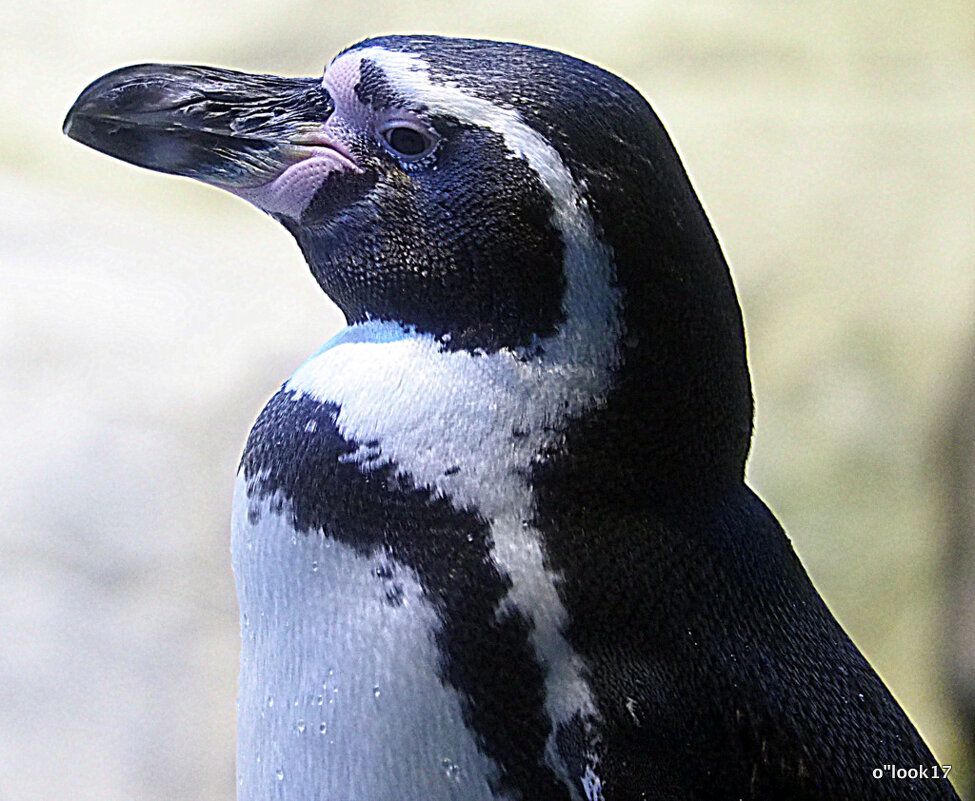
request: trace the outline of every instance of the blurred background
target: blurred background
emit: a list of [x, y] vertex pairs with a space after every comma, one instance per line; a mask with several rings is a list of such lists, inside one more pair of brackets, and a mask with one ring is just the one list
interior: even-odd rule
[[9, 0], [0, 6], [0, 473], [0, 799], [232, 799], [238, 634], [227, 534], [231, 491], [239, 453], [253, 418], [278, 384], [342, 323], [339, 314], [316, 287], [286, 230], [239, 200], [192, 182], [141, 171], [82, 148], [59, 134], [64, 113], [86, 84], [111, 68], [144, 61], [196, 62], [261, 72], [315, 75], [340, 48], [369, 34], [423, 31], [513, 39], [566, 50], [624, 75], [648, 96], [675, 140], [726, 250], [744, 307], [758, 411], [749, 480], [783, 522], [818, 588], [966, 793], [973, 786], [975, 710], [975, 546], [971, 545], [975, 414], [971, 404], [975, 345], [975, 0], [834, 2], [777, 0], [481, 3], [416, 0], [410, 3], [231, 0], [225, 3], [58, 0], [35, 5]]

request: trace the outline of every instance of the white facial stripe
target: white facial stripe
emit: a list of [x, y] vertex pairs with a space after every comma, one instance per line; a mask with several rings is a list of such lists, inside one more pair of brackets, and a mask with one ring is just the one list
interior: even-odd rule
[[458, 508], [476, 508], [490, 523], [494, 546], [491, 556], [513, 584], [505, 601], [533, 621], [532, 643], [540, 663], [547, 667], [545, 708], [554, 726], [546, 754], [550, 765], [566, 779], [575, 797], [581, 797], [554, 745], [555, 728], [578, 715], [591, 721], [597, 714], [586, 680], [586, 667], [563, 635], [568, 617], [557, 590], [560, 577], [546, 566], [540, 533], [530, 526], [534, 500], [524, 475], [534, 457], [556, 441], [562, 425], [598, 405], [607, 395], [619, 356], [621, 332], [619, 291], [613, 285], [611, 253], [598, 239], [585, 202], [557, 151], [516, 112], [469, 95], [456, 86], [431, 83], [425, 61], [413, 55], [370, 48], [339, 57], [328, 70], [324, 85], [350, 102], [362, 58], [380, 65], [397, 91], [430, 109], [491, 130], [501, 135], [513, 157], [525, 159], [549, 194], [553, 204], [552, 222], [564, 240], [564, 321], [555, 334], [541, 342], [542, 355], [524, 362], [508, 349], [479, 357], [463, 351], [443, 352], [432, 337], [413, 334], [387, 323], [367, 323], [354, 327], [355, 335], [336, 341], [307, 362], [289, 381], [288, 387], [341, 407], [337, 423], [343, 436], [360, 443], [379, 440], [383, 462], [393, 462], [418, 485], [431, 487], [450, 498]]
[[[438, 84], [431, 81], [427, 63], [416, 55], [377, 48], [365, 48], [340, 57], [328, 69], [324, 83], [345, 98], [354, 97], [354, 85], [358, 81], [361, 61], [368, 60], [380, 66], [397, 93], [437, 114], [451, 115], [461, 121], [489, 129], [500, 135], [514, 157], [526, 159], [553, 201], [553, 224], [562, 236], [565, 249], [564, 268], [567, 285], [563, 305], [567, 320], [561, 336], [553, 339], [568, 343], [571, 339], [572, 356], [578, 358], [580, 350], [590, 346], [595, 351], [603, 351], [607, 340], [615, 341], [620, 329], [618, 315], [620, 300], [618, 291], [612, 288], [611, 254], [597, 236], [586, 204], [558, 152], [542, 135], [525, 123], [519, 113], [467, 93], [455, 85]], [[601, 358], [598, 353], [587, 354], [594, 362]]]

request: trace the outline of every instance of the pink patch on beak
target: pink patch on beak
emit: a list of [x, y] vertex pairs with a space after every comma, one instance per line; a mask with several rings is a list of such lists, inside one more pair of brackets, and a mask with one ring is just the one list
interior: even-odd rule
[[324, 141], [323, 137], [317, 141], [310, 140], [300, 143], [309, 146], [310, 154], [298, 162], [289, 166], [278, 176], [264, 185], [250, 188], [229, 188], [233, 193], [250, 202], [268, 213], [284, 215], [298, 221], [315, 194], [330, 174], [342, 172], [362, 172], [349, 156], [337, 149], [333, 143]]

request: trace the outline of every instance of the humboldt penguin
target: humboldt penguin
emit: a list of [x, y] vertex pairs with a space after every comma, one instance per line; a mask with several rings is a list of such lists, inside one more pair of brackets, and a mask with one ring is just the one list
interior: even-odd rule
[[292, 233], [319, 285], [345, 314], [348, 325], [295, 371], [261, 412], [245, 446], [233, 503], [232, 547], [241, 621], [237, 776], [239, 801], [489, 801], [665, 801], [957, 799], [919, 734], [816, 592], [777, 520], [743, 480], [754, 415], [740, 309], [722, 251], [667, 134], [645, 99], [622, 79], [574, 57], [518, 44], [422, 36], [387, 36], [361, 42], [334, 57], [321, 79], [251, 75], [210, 67], [141, 65], [110, 72], [83, 91], [64, 123], [68, 136], [119, 159], [228, 189], [274, 217]]

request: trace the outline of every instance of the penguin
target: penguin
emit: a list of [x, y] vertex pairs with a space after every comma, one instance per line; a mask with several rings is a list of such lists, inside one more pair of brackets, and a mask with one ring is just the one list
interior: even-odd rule
[[743, 480], [754, 416], [741, 313], [722, 250], [666, 131], [644, 98], [624, 80], [572, 56], [519, 44], [417, 35], [370, 38], [339, 53], [319, 78], [284, 78], [196, 66], [138, 65], [106, 74], [82, 92], [63, 124], [68, 137], [119, 159], [227, 189], [274, 217], [293, 235], [317, 281], [349, 324], [297, 369], [261, 411], [245, 445], [234, 493], [231, 543], [241, 620], [237, 769], [238, 801], [496, 801], [764, 801], [958, 799], [915, 727], [818, 595], [778, 521]]

